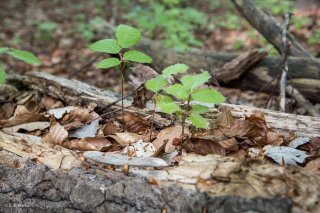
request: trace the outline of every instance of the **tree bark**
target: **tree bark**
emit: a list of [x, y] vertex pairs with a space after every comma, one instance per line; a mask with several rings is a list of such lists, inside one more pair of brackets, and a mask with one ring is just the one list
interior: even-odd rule
[[[237, 54], [223, 53], [208, 51], [194, 50], [187, 52], [176, 52], [169, 48], [166, 48], [159, 42], [144, 38], [137, 44], [137, 49], [142, 50], [153, 58], [152, 66], [157, 72], [161, 73], [162, 69], [170, 65], [177, 63], [184, 63], [190, 66], [190, 71], [196, 73], [202, 70], [207, 70], [212, 67], [211, 73], [215, 76], [215, 71], [221, 69], [225, 64], [238, 56]], [[319, 59], [299, 57], [289, 57], [288, 60], [289, 78], [289, 82], [292, 82], [295, 88], [299, 90], [305, 97], [313, 101], [318, 101], [320, 94], [320, 63]], [[244, 89], [249, 89], [254, 91], [258, 91], [264, 87], [263, 91], [268, 92], [272, 92], [276, 81], [269, 83], [281, 73], [280, 67], [281, 61], [281, 57], [266, 57], [252, 67], [238, 79], [230, 82], [228, 86]], [[114, 37], [114, 27], [107, 23], [101, 28], [97, 29], [100, 38], [110, 37]], [[217, 80], [223, 84], [224, 79], [217, 76]], [[274, 90], [277, 92], [278, 88]]]
[[[282, 28], [273, 16], [257, 8], [252, 0], [231, 0], [237, 9], [244, 18], [255, 28], [277, 49], [280, 54], [281, 52], [281, 36]], [[289, 52], [289, 55], [293, 56], [308, 57], [313, 57], [311, 53], [300, 45], [298, 42], [290, 32], [288, 32], [287, 35], [288, 40], [291, 44]]]

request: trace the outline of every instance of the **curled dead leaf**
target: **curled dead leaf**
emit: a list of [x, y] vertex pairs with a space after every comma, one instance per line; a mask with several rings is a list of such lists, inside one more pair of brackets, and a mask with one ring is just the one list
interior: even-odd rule
[[0, 120], [0, 128], [6, 127], [10, 127], [26, 123], [34, 122], [39, 121], [46, 121], [49, 119], [44, 116], [30, 111], [24, 106], [20, 105], [18, 105], [15, 110], [13, 117], [9, 118], [11, 119], [6, 119]]
[[65, 130], [63, 126], [62, 126], [58, 123], [54, 123], [50, 128], [49, 133], [42, 139], [48, 143], [50, 143], [56, 145], [61, 145], [68, 136], [68, 132]]
[[83, 138], [81, 139], [75, 139], [68, 142], [64, 142], [63, 145], [66, 148], [71, 149], [75, 149], [81, 151], [106, 151], [112, 144], [108, 139], [104, 138]]

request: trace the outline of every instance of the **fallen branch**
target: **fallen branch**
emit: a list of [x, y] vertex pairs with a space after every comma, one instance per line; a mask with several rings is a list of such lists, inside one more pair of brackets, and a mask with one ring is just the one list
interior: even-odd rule
[[[273, 16], [257, 8], [252, 0], [231, 0], [237, 9], [244, 18], [255, 28], [277, 49], [280, 54], [281, 52], [281, 36], [282, 28], [277, 22]], [[287, 35], [288, 40], [291, 44], [291, 47], [289, 53], [290, 56], [313, 57], [311, 53], [300, 45], [296, 40], [293, 35], [288, 32]]]
[[[48, 95], [59, 99], [69, 104], [77, 104], [85, 102], [94, 102], [98, 104], [102, 107], [114, 102], [120, 98], [113, 93], [106, 91], [97, 88], [75, 80], [70, 80], [45, 73], [35, 72], [24, 77], [18, 76], [8, 76], [8, 82], [18, 81], [27, 87], [41, 92]], [[287, 134], [291, 131], [295, 133], [296, 135], [301, 136], [315, 137], [320, 136], [320, 118], [316, 117], [304, 116], [285, 113], [245, 106], [241, 106], [229, 104], [223, 104], [218, 108], [211, 108], [210, 112], [205, 115], [211, 122], [215, 122], [215, 119], [221, 108], [226, 107], [230, 110], [235, 117], [239, 118], [243, 118], [252, 114], [256, 111], [261, 111], [265, 114], [266, 120], [271, 127]], [[146, 117], [150, 115], [153, 109], [149, 108], [141, 109], [131, 106], [131, 101], [125, 100], [126, 111], [136, 113]], [[158, 112], [155, 117], [155, 122], [158, 127], [171, 125], [171, 121], [161, 116]], [[113, 105], [111, 109], [120, 109], [121, 105]]]

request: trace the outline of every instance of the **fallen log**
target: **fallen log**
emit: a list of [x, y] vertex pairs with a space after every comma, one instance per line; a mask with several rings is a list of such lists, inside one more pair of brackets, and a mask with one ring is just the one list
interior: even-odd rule
[[[19, 82], [31, 89], [36, 90], [48, 95], [59, 99], [69, 104], [79, 104], [85, 102], [94, 102], [103, 107], [111, 104], [121, 97], [116, 94], [96, 88], [76, 80], [71, 80], [55, 76], [42, 72], [33, 72], [26, 76], [8, 76], [8, 82]], [[313, 137], [320, 136], [320, 117], [303, 116], [279, 112], [247, 106], [241, 106], [229, 104], [222, 104], [217, 108], [211, 108], [211, 111], [204, 116], [210, 119], [212, 123], [222, 108], [228, 108], [235, 117], [239, 118], [243, 118], [252, 114], [256, 111], [261, 111], [265, 114], [266, 120], [270, 126], [270, 127], [285, 133], [286, 134], [292, 132], [299, 136], [304, 136]], [[127, 111], [137, 113], [143, 116], [150, 116], [153, 107], [142, 109], [131, 106], [132, 101], [127, 98], [124, 102]], [[167, 119], [159, 114], [157, 114], [155, 118], [156, 124], [161, 127], [168, 126], [171, 122]], [[111, 106], [113, 108], [120, 109], [121, 106], [117, 103]]]
[[[163, 47], [161, 43], [156, 41], [152, 41], [149, 39], [143, 38], [141, 42], [137, 44], [137, 49], [143, 50], [153, 58], [152, 66], [157, 72], [161, 72], [162, 69], [170, 65], [177, 63], [185, 63], [190, 66], [190, 70], [195, 73], [201, 71], [201, 69], [206, 70], [210, 67], [213, 67], [212, 74], [215, 75], [215, 70], [219, 70], [226, 63], [237, 57], [237, 54], [219, 53], [208, 51], [194, 50], [187, 52], [176, 52], [171, 49]], [[320, 61], [314, 58], [294, 57], [289, 57], [288, 59], [289, 79], [300, 92], [307, 98], [313, 101], [318, 101], [320, 94]], [[250, 89], [258, 92], [261, 88], [265, 87], [263, 91], [267, 92], [271, 92], [276, 82], [269, 83], [280, 74], [281, 57], [267, 57], [252, 67], [237, 80], [232, 81], [227, 85], [234, 87], [244, 89]], [[114, 36], [114, 27], [106, 22], [105, 25], [97, 30], [99, 34], [99, 38], [112, 37]], [[224, 79], [223, 75], [220, 75], [220, 79], [217, 75], [217, 80], [223, 84]]]
[[[230, 157], [220, 157], [216, 155], [199, 156], [190, 154], [183, 158], [181, 165], [174, 167], [166, 167], [154, 170], [135, 167], [130, 167], [129, 176], [125, 176], [118, 167], [115, 171], [106, 170], [98, 166], [89, 159], [84, 162], [85, 166], [66, 171], [59, 166], [53, 166], [50, 160], [39, 161], [53, 169], [27, 161], [29, 155], [36, 163], [38, 158], [46, 158], [41, 154], [37, 156], [43, 148], [49, 153], [60, 153], [62, 149], [58, 146], [54, 147], [28, 142], [37, 153], [30, 152], [26, 147], [28, 139], [10, 135], [0, 132], [0, 186], [0, 212], [16, 212], [25, 207], [35, 211], [45, 209], [51, 211], [62, 211], [62, 209], [72, 211], [115, 212], [158, 212], [162, 211], [175, 212], [239, 212], [239, 210], [261, 212], [316, 212], [319, 207], [318, 199], [320, 188], [318, 174], [296, 168], [287, 168], [258, 161], [241, 162]], [[35, 72], [25, 76], [8, 76], [8, 82], [35, 90], [60, 99], [68, 104], [78, 104], [82, 102], [94, 102], [102, 106], [106, 106], [118, 99], [118, 95], [94, 87], [75, 80], [70, 80], [44, 73]], [[249, 107], [224, 104], [217, 108], [212, 108], [206, 117], [213, 120], [222, 107], [227, 107], [235, 117], [243, 117], [249, 115], [258, 110], [263, 111], [270, 126], [285, 131], [294, 131], [297, 135], [306, 136], [319, 136], [320, 125], [320, 118], [294, 115]], [[128, 98], [125, 102], [127, 111], [133, 111], [142, 115], [148, 115], [152, 109], [138, 109], [131, 106], [131, 102]], [[170, 125], [169, 121], [157, 113], [156, 119], [159, 124]], [[120, 105], [114, 104], [111, 108], [119, 109]]]
[[[231, 0], [232, 2], [243, 17], [255, 28], [277, 49], [280, 54], [281, 52], [281, 37], [282, 27], [278, 23], [273, 16], [262, 10], [258, 9], [252, 0]], [[293, 56], [308, 57], [313, 57], [309, 51], [302, 47], [289, 31], [287, 34], [288, 41], [290, 42], [290, 46], [289, 55]]]

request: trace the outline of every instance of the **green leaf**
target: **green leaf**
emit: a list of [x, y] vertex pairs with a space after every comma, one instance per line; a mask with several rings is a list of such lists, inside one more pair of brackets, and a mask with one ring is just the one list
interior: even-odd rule
[[5, 71], [1, 65], [0, 66], [0, 84], [4, 84], [5, 82], [5, 75], [6, 77]]
[[187, 71], [189, 67], [189, 66], [185, 65], [187, 64], [183, 64], [177, 63], [179, 64], [172, 65], [165, 68], [162, 73], [164, 75], [162, 76], [169, 77], [171, 75], [177, 74], [179, 73], [183, 73]]
[[0, 47], [0, 53], [4, 53], [8, 51], [10, 49], [6, 47]]
[[203, 105], [197, 104], [193, 105], [192, 106], [192, 113], [199, 113], [197, 114], [205, 113], [209, 111], [209, 107]]
[[41, 64], [41, 62], [39, 58], [32, 53], [27, 51], [20, 50], [14, 49], [10, 49], [10, 50], [6, 52], [8, 54], [18, 59], [30, 64]]
[[157, 104], [164, 113], [171, 114], [173, 113], [181, 110], [179, 106], [175, 103], [174, 102], [170, 97], [164, 95], [160, 95], [156, 97], [156, 102]]
[[207, 82], [211, 78], [210, 74], [206, 71], [200, 74], [196, 75], [187, 75], [182, 77], [181, 81], [184, 86], [189, 89], [193, 89], [192, 90], [202, 85]]
[[191, 113], [189, 117], [190, 120], [193, 125], [198, 128], [203, 128], [203, 129], [207, 128], [207, 123], [206, 119], [201, 116], [200, 114], [196, 113]]
[[122, 62], [117, 58], [108, 58], [106, 59], [105, 59], [99, 62], [96, 66], [96, 68], [110, 68], [118, 65]]
[[206, 103], [214, 103], [218, 104], [224, 102], [225, 99], [223, 95], [219, 92], [213, 89], [209, 88], [204, 88], [206, 89], [202, 89], [194, 91], [191, 96], [193, 100], [194, 100]]
[[165, 88], [164, 87], [164, 91], [168, 94], [172, 95], [177, 98], [179, 99], [183, 99], [184, 100], [188, 99], [189, 93], [189, 91], [185, 89], [183, 85], [179, 84], [173, 84], [175, 85], [171, 85]]
[[90, 45], [90, 47], [89, 47], [92, 51], [101, 52], [112, 54], [115, 54], [120, 52], [121, 48], [118, 43], [117, 40], [113, 39], [102, 39]]
[[138, 43], [141, 38], [141, 34], [139, 30], [133, 27], [126, 25], [119, 25], [116, 29], [116, 37], [118, 41], [118, 44], [123, 48], [128, 48]]
[[167, 85], [168, 81], [167, 79], [161, 76], [160, 76], [153, 78], [149, 80], [145, 83], [145, 85], [147, 89], [152, 91], [156, 93], [160, 90], [165, 86]]
[[150, 63], [152, 62], [152, 58], [149, 56], [139, 51], [133, 50], [131, 50], [124, 53], [124, 59], [129, 61], [143, 63]]

